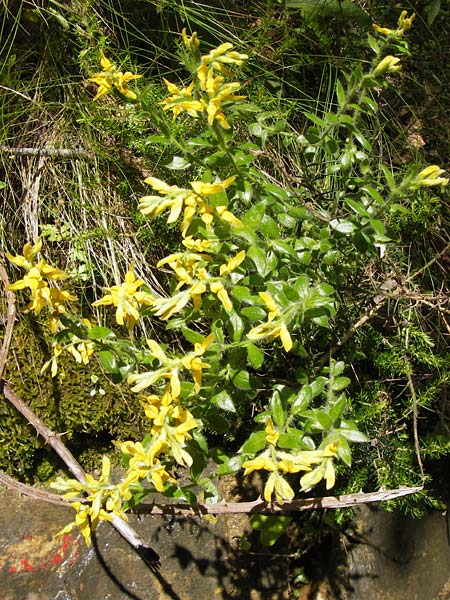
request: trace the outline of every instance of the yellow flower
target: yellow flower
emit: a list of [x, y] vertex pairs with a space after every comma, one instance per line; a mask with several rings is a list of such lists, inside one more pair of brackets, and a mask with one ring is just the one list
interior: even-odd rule
[[224, 43], [212, 50], [208, 54], [201, 57], [201, 63], [207, 65], [222, 72], [224, 64], [235, 64], [239, 66], [242, 65], [243, 61], [248, 58], [248, 55], [239, 53], [235, 51], [228, 52], [233, 47], [231, 43]]
[[440, 175], [444, 173], [444, 169], [442, 169], [436, 165], [430, 165], [424, 169], [417, 175], [416, 180], [417, 185], [429, 187], [433, 186], [442, 185], [447, 185], [450, 179], [440, 177]]
[[264, 453], [251, 460], [246, 461], [241, 465], [245, 470], [243, 475], [247, 475], [256, 470], [265, 470], [270, 472], [274, 472], [278, 470], [276, 461], [269, 457], [267, 453]]
[[153, 305], [154, 315], [163, 320], [167, 320], [174, 314], [180, 311], [188, 304], [191, 299], [190, 290], [184, 290], [168, 298], [159, 298], [153, 301]]
[[268, 338], [272, 340], [278, 337], [280, 337], [283, 346], [286, 352], [290, 351], [292, 348], [292, 339], [285, 323], [281, 321], [277, 321], [275, 322], [268, 322], [255, 327], [247, 333], [247, 338], [254, 341]]
[[415, 18], [415, 13], [414, 13], [409, 17], [407, 17], [407, 12], [405, 9], [400, 15], [398, 21], [398, 23], [399, 29], [403, 31], [408, 30], [412, 27], [412, 23]]
[[192, 235], [185, 237], [182, 241], [183, 245], [190, 250], [194, 250], [198, 252], [210, 251], [210, 249], [213, 244], [213, 240], [207, 239], [194, 239]]
[[371, 26], [378, 32], [384, 35], [389, 36], [393, 35], [398, 36], [403, 36], [404, 31], [408, 30], [412, 27], [412, 23], [416, 15], [414, 13], [409, 17], [407, 17], [407, 12], [405, 9], [400, 15], [398, 21], [398, 29], [395, 30], [383, 27], [378, 26], [376, 23]]
[[174, 120], [183, 111], [187, 112], [190, 116], [196, 117], [204, 111], [206, 105], [204, 99], [196, 100], [192, 94], [194, 86], [194, 81], [188, 87], [180, 88], [174, 84], [165, 79], [163, 79], [171, 95], [159, 104], [162, 105], [164, 110], [172, 110]]
[[182, 28], [182, 36], [183, 42], [187, 49], [197, 49], [200, 44], [200, 42], [197, 36], [197, 32], [193, 32], [191, 36], [189, 37], [186, 32], [186, 28]]
[[[88, 364], [91, 356], [94, 353], [95, 345], [91, 340], [81, 341], [75, 336], [72, 342], [66, 349], [75, 359], [78, 364]], [[80, 343], [76, 344], [77, 340]]]
[[387, 36], [392, 35], [397, 33], [397, 30], [389, 29], [390, 28], [380, 27], [380, 26], [376, 24], [372, 24], [373, 29], [382, 34]]
[[238, 228], [243, 228], [244, 224], [228, 210], [226, 206], [217, 206], [216, 211], [217, 215], [224, 221], [233, 227]]
[[[308, 471], [300, 480], [302, 490], [309, 489], [325, 478], [327, 489], [333, 487], [335, 480], [335, 473], [333, 460], [338, 448], [337, 443], [329, 444], [323, 449], [308, 451], [284, 452], [274, 448], [274, 443], [268, 438], [274, 436], [275, 431], [269, 416], [266, 420], [266, 438], [271, 446], [255, 458], [243, 463], [244, 476], [256, 470], [264, 470], [271, 473], [265, 485], [264, 497], [267, 502], [271, 502], [274, 491], [277, 501], [290, 500], [295, 496], [291, 487], [279, 473], [296, 473], [300, 471]], [[319, 464], [315, 469], [311, 470], [313, 464]]]
[[376, 67], [373, 71], [373, 75], [376, 77], [382, 75], [386, 73], [393, 72], [401, 70], [401, 65], [397, 65], [401, 60], [397, 57], [393, 56], [389, 55], [384, 57]]
[[23, 246], [23, 255], [16, 255], [15, 257], [8, 253], [6, 253], [6, 256], [10, 262], [20, 267], [28, 270], [32, 268], [35, 264], [33, 260], [40, 251], [42, 247], [42, 240], [39, 236], [33, 246], [29, 242]]
[[225, 264], [222, 264], [220, 267], [219, 272], [221, 276], [227, 275], [234, 271], [240, 264], [244, 261], [246, 254], [245, 250], [243, 250], [238, 253]]
[[135, 277], [132, 264], [125, 276], [125, 281], [120, 285], [115, 285], [108, 289], [110, 293], [99, 300], [94, 302], [92, 306], [109, 305], [114, 305], [116, 308], [116, 320], [119, 325], [126, 324], [129, 329], [132, 329], [140, 317], [139, 310], [143, 304], [148, 305], [153, 305], [153, 297], [146, 293], [138, 290], [144, 283], [144, 281]]
[[223, 306], [227, 312], [231, 312], [233, 310], [233, 306], [228, 294], [224, 286], [221, 282], [217, 281], [210, 284], [210, 291], [217, 295]]
[[264, 498], [268, 503], [272, 501], [272, 496], [275, 491], [275, 497], [277, 502], [281, 503], [285, 501], [289, 501], [293, 499], [295, 494], [288, 482], [277, 472], [272, 472], [269, 476], [266, 482], [264, 490]]
[[118, 70], [118, 68], [101, 53], [100, 63], [103, 70], [100, 72], [93, 75], [93, 76], [87, 80], [94, 83], [99, 86], [96, 94], [93, 100], [97, 100], [101, 96], [106, 94], [114, 87], [125, 96], [131, 99], [136, 99], [137, 95], [132, 91], [128, 89], [127, 84], [131, 81], [142, 77], [128, 71], [124, 73]]
[[[153, 177], [149, 177], [144, 181], [161, 194], [161, 196], [146, 196], [140, 199], [139, 208], [144, 215], [151, 217], [158, 215], [169, 209], [168, 223], [176, 222], [184, 208], [183, 220], [181, 226], [182, 235], [185, 237], [188, 229], [197, 211], [208, 229], [212, 225], [214, 210], [204, 201], [210, 196], [225, 191], [234, 181], [236, 177], [232, 176], [222, 181], [217, 181], [213, 183], [191, 182], [191, 189], [183, 189], [175, 185], [170, 186], [163, 181]], [[242, 223], [228, 211], [225, 206], [215, 208], [215, 213], [224, 220], [237, 227], [243, 227]]]
[[277, 305], [271, 295], [266, 292], [259, 292], [259, 296], [264, 302], [269, 311], [268, 317], [268, 321], [270, 322], [276, 317], [280, 315], [280, 311]]
[[232, 176], [222, 181], [217, 181], [213, 183], [206, 183], [199, 181], [190, 182], [190, 184], [195, 193], [202, 197], [202, 198], [225, 191], [226, 189], [232, 185], [236, 178], [236, 176]]
[[272, 418], [268, 415], [265, 420], [266, 425], [265, 429], [266, 435], [266, 441], [275, 446], [279, 438], [279, 433], [275, 428], [273, 424]]

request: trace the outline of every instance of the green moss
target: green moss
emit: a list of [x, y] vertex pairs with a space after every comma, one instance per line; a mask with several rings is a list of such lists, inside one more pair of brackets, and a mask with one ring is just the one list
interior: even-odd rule
[[[39, 374], [42, 365], [49, 357], [48, 343], [37, 321], [30, 317], [21, 317], [16, 324], [8, 362], [4, 376], [10, 383], [12, 388], [27, 405], [54, 431], [63, 434], [63, 441], [87, 469], [99, 463], [101, 455], [112, 448], [111, 439], [136, 439], [141, 437], [144, 430], [143, 413], [136, 395], [127, 393], [120, 387], [108, 381], [94, 358], [88, 366], [78, 366], [70, 355], [60, 357], [58, 374], [53, 380], [49, 373]], [[4, 400], [0, 405], [0, 469], [23, 480], [46, 479], [58, 465], [51, 450], [13, 406]]]

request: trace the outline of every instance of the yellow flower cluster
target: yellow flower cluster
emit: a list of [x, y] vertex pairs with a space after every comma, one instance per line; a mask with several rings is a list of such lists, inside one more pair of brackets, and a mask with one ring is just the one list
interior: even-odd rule
[[98, 480], [86, 473], [86, 485], [76, 480], [58, 477], [54, 482], [50, 483], [50, 487], [65, 492], [63, 496], [68, 499], [85, 493], [89, 502], [85, 504], [78, 501], [71, 503], [76, 512], [75, 520], [55, 535], [61, 536], [72, 531], [73, 527], [78, 526], [88, 546], [91, 544], [91, 531], [95, 530], [99, 522], [103, 520], [112, 521], [111, 513], [127, 520], [125, 513], [123, 512], [122, 501], [119, 488], [110, 482], [110, 475], [111, 467], [109, 457], [103, 456], [102, 473]]
[[130, 331], [140, 318], [140, 310], [143, 305], [152, 305], [154, 300], [153, 296], [146, 292], [138, 290], [145, 282], [141, 279], [137, 279], [132, 264], [125, 276], [125, 280], [122, 284], [113, 286], [108, 289], [109, 293], [102, 298], [94, 302], [92, 306], [111, 305], [116, 306], [116, 322], [120, 325], [126, 324]]
[[292, 348], [292, 340], [284, 318], [279, 308], [273, 298], [266, 292], [259, 292], [259, 295], [264, 302], [269, 312], [268, 315], [268, 322], [259, 325], [250, 330], [247, 334], [247, 338], [253, 341], [261, 340], [268, 338], [272, 340], [279, 337], [286, 352], [290, 351]]
[[416, 185], [424, 187], [429, 187], [441, 185], [448, 185], [450, 179], [441, 177], [445, 170], [436, 165], [430, 165], [424, 169], [417, 175], [415, 183]]
[[181, 358], [172, 358], [166, 354], [159, 344], [153, 340], [148, 341], [150, 352], [159, 362], [161, 366], [157, 369], [140, 374], [133, 374], [129, 376], [128, 383], [135, 386], [131, 389], [135, 392], [139, 392], [148, 387], [155, 384], [159, 379], [168, 379], [170, 385], [172, 397], [176, 398], [179, 397], [181, 388], [180, 383], [179, 374], [184, 368], [191, 372], [194, 382], [194, 389], [197, 394], [200, 389], [202, 381], [202, 370], [210, 367], [209, 363], [203, 363], [201, 358], [214, 340], [214, 334], [210, 334], [204, 339], [202, 343], [195, 343], [193, 351], [185, 355]]
[[[224, 264], [220, 265], [219, 270], [220, 277], [212, 277], [204, 266], [213, 259], [204, 254], [185, 252], [175, 253], [161, 260], [156, 266], [160, 267], [166, 265], [172, 268], [179, 282], [176, 288], [178, 290], [185, 286], [190, 286], [170, 298], [155, 299], [153, 306], [156, 310], [155, 314], [164, 320], [169, 318], [175, 313], [183, 308], [191, 300], [195, 308], [200, 308], [202, 303], [202, 295], [209, 290], [217, 296], [228, 313], [232, 310], [233, 306], [223, 282], [222, 278], [235, 270], [245, 259], [246, 253], [242, 250]], [[205, 240], [192, 240], [193, 244], [199, 245]]]
[[[274, 492], [277, 503], [286, 500], [292, 500], [295, 494], [292, 488], [282, 474], [295, 473], [302, 471], [306, 472], [300, 480], [301, 489], [305, 491], [309, 489], [325, 478], [326, 488], [330, 489], [335, 484], [335, 473], [333, 460], [338, 448], [336, 444], [328, 444], [324, 449], [314, 450], [282, 452], [275, 447], [276, 440], [273, 436], [273, 426], [270, 422], [266, 427], [266, 438], [269, 443], [269, 447], [256, 457], [243, 463], [244, 475], [247, 475], [256, 470], [264, 470], [270, 472], [264, 488], [264, 499], [268, 502], [272, 501]], [[312, 470], [312, 465], [318, 465]], [[271, 437], [274, 441], [270, 441]]]
[[100, 60], [102, 71], [93, 75], [93, 76], [87, 80], [99, 85], [97, 93], [93, 99], [96, 100], [103, 95], [107, 94], [113, 87], [126, 97], [133, 100], [137, 98], [136, 93], [130, 90], [126, 85], [131, 81], [139, 78], [142, 76], [128, 72], [123, 73], [108, 59], [107, 59], [102, 52]]
[[[208, 124], [212, 126], [216, 121], [223, 129], [229, 129], [230, 125], [225, 116], [222, 109], [222, 104], [226, 102], [243, 100], [246, 96], [234, 95], [241, 85], [237, 82], [225, 82], [225, 76], [230, 77], [232, 73], [227, 66], [232, 64], [240, 66], [248, 56], [231, 50], [233, 44], [225, 43], [200, 57], [195, 75], [196, 80], [186, 87], [180, 87], [164, 79], [168, 90], [171, 95], [161, 103], [165, 111], [172, 111], [174, 119], [183, 112], [195, 117], [202, 113], [207, 116]], [[182, 32], [183, 42], [188, 50], [196, 54], [199, 42], [195, 31], [191, 37], [187, 36], [185, 28]]]
[[40, 252], [42, 247], [42, 241], [39, 237], [34, 245], [27, 243], [23, 248], [23, 255], [13, 256], [6, 252], [7, 259], [12, 263], [26, 270], [23, 278], [8, 286], [7, 290], [14, 291], [28, 288], [31, 296], [31, 300], [24, 310], [34, 312], [37, 316], [45, 306], [51, 310], [50, 321], [50, 327], [53, 333], [57, 331], [59, 319], [59, 315], [66, 312], [65, 303], [76, 300], [76, 297], [65, 291], [60, 290], [55, 287], [50, 287], [47, 280], [53, 281], [66, 279], [69, 276], [64, 272], [47, 264], [43, 258], [36, 262], [37, 256]]
[[[77, 335], [72, 335], [70, 342], [64, 345], [56, 341], [53, 342], [52, 347], [52, 358], [45, 362], [41, 369], [41, 374], [45, 372], [51, 366], [51, 377], [55, 377], [58, 371], [58, 357], [65, 351], [72, 355], [72, 356], [78, 364], [88, 364], [95, 348], [94, 342], [90, 340], [81, 340]], [[91, 326], [89, 320], [83, 318], [83, 324], [90, 328]]]
[[[191, 438], [190, 430], [200, 426], [200, 422], [194, 418], [191, 412], [181, 406], [179, 396], [174, 395], [174, 388], [179, 394], [179, 388], [172, 381], [165, 386], [162, 395], [148, 395], [141, 401], [146, 415], [152, 422], [150, 433], [150, 441], [146, 443], [129, 441], [114, 443], [122, 452], [130, 457], [127, 470], [122, 480], [117, 485], [110, 482], [110, 460], [104, 455], [101, 477], [97, 480], [87, 473], [85, 485], [73, 479], [65, 479], [59, 476], [50, 486], [64, 493], [64, 497], [69, 499], [86, 493], [88, 503], [73, 502], [72, 506], [76, 512], [75, 520], [57, 534], [59, 536], [70, 532], [74, 526], [78, 526], [88, 546], [91, 542], [90, 536], [101, 520], [111, 520], [111, 513], [127, 520], [124, 504], [132, 498], [132, 486], [145, 479], [150, 481], [158, 492], [164, 491], [166, 484], [177, 484], [176, 480], [167, 470], [166, 465], [160, 460], [161, 455], [170, 454], [180, 466], [192, 466], [193, 459], [185, 449], [186, 442]], [[191, 365], [190, 369], [201, 369], [200, 365]], [[198, 356], [200, 351], [197, 347], [197, 356], [190, 357], [193, 362]]]
[[140, 199], [139, 210], [146, 216], [152, 218], [164, 212], [170, 210], [167, 223], [173, 223], [179, 218], [184, 208], [181, 230], [183, 237], [186, 236], [187, 231], [194, 217], [198, 214], [209, 232], [215, 216], [234, 227], [243, 227], [243, 223], [229, 211], [225, 205], [220, 205], [213, 208], [208, 202], [209, 197], [225, 191], [234, 181], [236, 177], [232, 176], [222, 181], [217, 181], [213, 183], [207, 183], [195, 181], [190, 183], [191, 189], [179, 187], [175, 185], [171, 186], [161, 180], [154, 177], [149, 177], [144, 181], [161, 195], [155, 195], [145, 196]]
[[407, 12], [405, 9], [400, 15], [398, 21], [398, 28], [394, 30], [387, 28], [378, 26], [380, 25], [374, 24], [372, 25], [375, 30], [380, 33], [387, 36], [394, 36], [398, 37], [402, 36], [405, 31], [411, 29], [413, 20], [414, 20], [416, 15], [414, 13], [409, 17], [407, 16]]

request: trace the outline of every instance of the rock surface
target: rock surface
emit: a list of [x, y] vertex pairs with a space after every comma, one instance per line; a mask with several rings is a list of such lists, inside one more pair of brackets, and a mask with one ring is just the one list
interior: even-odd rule
[[449, 599], [450, 557], [445, 518], [437, 512], [422, 520], [416, 520], [365, 506], [356, 511], [355, 532], [341, 538], [341, 548], [335, 553], [346, 558], [346, 563], [332, 569], [324, 580], [299, 587], [294, 593], [289, 587], [289, 558], [280, 554], [250, 554], [236, 549], [236, 539], [243, 534], [248, 526], [246, 517], [232, 515], [211, 520], [188, 518], [130, 516], [130, 523], [138, 532], [161, 556], [161, 574], [154, 574], [106, 522], [101, 523], [93, 546], [88, 549], [76, 531], [58, 539], [53, 535], [73, 519], [73, 510], [33, 500], [0, 486], [0, 596], [2, 600], [167, 600], [281, 600], [295, 597], [304, 600], [444, 600]]

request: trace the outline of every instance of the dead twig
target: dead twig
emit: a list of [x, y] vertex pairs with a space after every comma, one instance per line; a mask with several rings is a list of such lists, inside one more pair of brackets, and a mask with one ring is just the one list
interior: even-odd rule
[[35, 147], [11, 147], [3, 145], [0, 145], [0, 151], [4, 152], [9, 155], [16, 156], [42, 156], [58, 158], [91, 158], [91, 155], [87, 151], [82, 148], [61, 148], [41, 147], [43, 148]]
[[[231, 514], [285, 514], [323, 509], [334, 509], [390, 500], [419, 492], [423, 489], [423, 485], [415, 487], [402, 487], [392, 490], [383, 490], [367, 493], [363, 492], [345, 495], [309, 498], [300, 500], [295, 500], [281, 504], [275, 503], [268, 503], [260, 499], [249, 502], [239, 502], [235, 503], [223, 501], [216, 504], [199, 503], [196, 507], [185, 503], [143, 503], [129, 510], [130, 514], [151, 515], [175, 515], [198, 516], [206, 514], [218, 515]], [[6, 486], [34, 499], [65, 507], [71, 507], [69, 502], [79, 502], [88, 503], [87, 498], [73, 498], [69, 501], [54, 493], [18, 482], [7, 475], [0, 473], [0, 482]]]
[[7, 304], [8, 308], [7, 309], [5, 333], [0, 354], [0, 379], [2, 379], [12, 338], [12, 334], [16, 317], [15, 300], [14, 293], [6, 290], [6, 289], [9, 284], [9, 280], [3, 260], [3, 258], [0, 254], [0, 274], [6, 293]]

